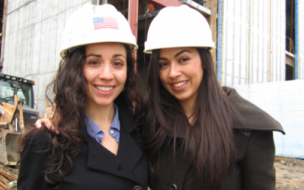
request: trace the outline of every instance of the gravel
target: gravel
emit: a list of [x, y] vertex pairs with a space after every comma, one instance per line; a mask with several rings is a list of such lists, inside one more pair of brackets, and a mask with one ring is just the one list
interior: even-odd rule
[[276, 171], [276, 190], [304, 190], [304, 160], [291, 158], [280, 157], [276, 157], [275, 163], [274, 164]]

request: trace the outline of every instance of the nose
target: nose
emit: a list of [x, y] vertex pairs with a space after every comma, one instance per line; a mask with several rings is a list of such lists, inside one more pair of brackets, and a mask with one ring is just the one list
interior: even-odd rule
[[102, 68], [100, 68], [99, 78], [103, 80], [109, 80], [113, 79], [114, 76], [113, 75], [110, 64], [104, 64]]
[[178, 65], [179, 64], [173, 63], [171, 63], [170, 71], [169, 76], [171, 78], [175, 78], [181, 75], [180, 68]]

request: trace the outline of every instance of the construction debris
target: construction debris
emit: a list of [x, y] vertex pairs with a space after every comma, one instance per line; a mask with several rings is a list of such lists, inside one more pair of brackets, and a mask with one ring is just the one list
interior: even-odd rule
[[6, 166], [2, 163], [0, 163], [0, 190], [7, 190], [8, 188], [8, 184], [13, 181], [17, 181], [18, 175], [18, 169], [13, 168]]

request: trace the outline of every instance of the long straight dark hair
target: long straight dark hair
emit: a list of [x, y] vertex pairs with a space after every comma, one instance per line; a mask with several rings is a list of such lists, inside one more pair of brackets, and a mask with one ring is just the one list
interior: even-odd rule
[[[78, 154], [80, 151], [84, 140], [81, 135], [86, 126], [86, 117], [85, 110], [88, 98], [86, 92], [87, 92], [88, 84], [83, 72], [83, 66], [85, 62], [85, 46], [78, 48], [62, 59], [55, 79], [47, 86], [46, 97], [49, 101], [56, 104], [56, 114], [60, 116], [57, 127], [60, 133], [58, 136], [48, 132], [45, 138], [46, 142], [46, 149], [38, 151], [47, 153], [49, 158], [45, 172], [45, 180], [51, 184], [54, 184], [54, 187], [59, 185], [52, 179], [62, 179], [63, 182], [65, 177], [72, 170], [73, 164], [71, 156]], [[136, 76], [134, 69], [134, 60], [129, 46], [125, 46], [127, 54], [127, 77], [125, 85], [125, 90], [113, 101], [118, 104], [125, 103], [138, 119], [141, 113], [142, 97], [138, 89]], [[46, 133], [43, 131], [35, 128], [26, 133], [21, 142], [20, 152], [32, 137], [41, 133]], [[54, 102], [50, 100], [53, 93], [55, 95]]]
[[[190, 163], [190, 168], [187, 173], [193, 178], [192, 187], [199, 187], [200, 189], [215, 190], [220, 188], [224, 178], [228, 172], [232, 169], [235, 154], [232, 124], [232, 119], [235, 114], [234, 110], [230, 105], [217, 79], [209, 50], [200, 48], [197, 48], [201, 59], [203, 71], [203, 79], [199, 86], [197, 99], [194, 116], [194, 123], [190, 124], [178, 100], [165, 89], [160, 80], [159, 75], [158, 61], [160, 50], [154, 50], [151, 59], [148, 70], [148, 95], [145, 100], [145, 104], [146, 116], [144, 122], [143, 137], [149, 158], [149, 162], [150, 174], [152, 178], [156, 179], [157, 164], [162, 155], [161, 154], [162, 148], [166, 148], [172, 151], [174, 156], [180, 143], [177, 143], [177, 134], [183, 131], [184, 136], [181, 141], [182, 147], [184, 154], [188, 156]], [[172, 133], [173, 139], [169, 144], [167, 140]]]

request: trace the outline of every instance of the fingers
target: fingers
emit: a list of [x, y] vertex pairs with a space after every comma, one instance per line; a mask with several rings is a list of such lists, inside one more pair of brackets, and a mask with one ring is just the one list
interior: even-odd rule
[[55, 134], [59, 134], [59, 132], [56, 125], [53, 125], [51, 121], [48, 119], [44, 119], [45, 121], [45, 126], [51, 131], [57, 133]]
[[53, 125], [51, 121], [50, 120], [46, 118], [41, 118], [43, 119], [38, 119], [35, 124], [35, 127], [38, 129], [40, 129], [42, 126], [43, 123], [48, 129], [49, 130], [56, 133], [57, 134], [59, 134], [59, 132], [57, 128], [57, 126]]
[[38, 130], [39, 129], [42, 127], [42, 124], [41, 120], [43, 119], [39, 119], [35, 122], [35, 126]]
[[56, 107], [56, 105], [52, 105], [54, 106], [48, 107], [46, 108], [45, 112], [44, 117], [50, 119], [51, 120], [53, 118]]
[[57, 124], [60, 118], [60, 116], [58, 114], [54, 113], [56, 109], [56, 105], [54, 104], [53, 106], [47, 107], [45, 111], [44, 118], [37, 120], [36, 124], [35, 122], [35, 127], [39, 129], [39, 127], [40, 129], [43, 123], [48, 129], [49, 130], [56, 133], [57, 134], [59, 134], [58, 127], [57, 129]]
[[53, 107], [51, 106], [52, 107], [47, 107], [45, 111], [45, 113], [53, 112]]

